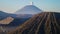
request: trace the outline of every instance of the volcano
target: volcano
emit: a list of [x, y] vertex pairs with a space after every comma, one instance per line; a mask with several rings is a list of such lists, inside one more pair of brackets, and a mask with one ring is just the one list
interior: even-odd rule
[[28, 5], [26, 6], [24, 6], [21, 10], [20, 8], [17, 12], [16, 10], [16, 14], [36, 14], [41, 12], [42, 10], [33, 5]]
[[8, 34], [60, 34], [60, 13], [50, 12], [45, 12], [38, 14], [33, 17], [24, 23], [20, 26], [15, 29], [14, 31], [8, 32]]

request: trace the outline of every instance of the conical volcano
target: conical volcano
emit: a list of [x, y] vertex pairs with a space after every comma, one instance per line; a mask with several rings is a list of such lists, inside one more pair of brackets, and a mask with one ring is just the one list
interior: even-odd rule
[[37, 15], [36, 15], [29, 20], [25, 22], [25, 23], [18, 27], [13, 31], [8, 33], [9, 34], [60, 34], [60, 13], [48, 12], [45, 12], [41, 13]]
[[16, 14], [36, 14], [41, 12], [42, 10], [33, 5], [28, 5], [26, 6], [24, 6], [21, 10], [20, 8], [17, 12], [16, 10]]

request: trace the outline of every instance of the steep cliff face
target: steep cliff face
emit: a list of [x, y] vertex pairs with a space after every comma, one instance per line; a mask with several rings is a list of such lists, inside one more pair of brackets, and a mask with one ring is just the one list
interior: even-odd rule
[[8, 32], [8, 34], [60, 34], [60, 13], [48, 12], [45, 12], [41, 13], [37, 15], [36, 15], [29, 20], [27, 21], [23, 24], [15, 29], [14, 31]]

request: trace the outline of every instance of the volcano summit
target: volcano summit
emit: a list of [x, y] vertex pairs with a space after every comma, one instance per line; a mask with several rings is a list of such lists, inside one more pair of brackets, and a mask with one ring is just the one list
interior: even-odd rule
[[20, 8], [17, 12], [16, 10], [16, 14], [36, 14], [42, 12], [42, 10], [33, 5], [28, 5], [26, 6], [24, 6], [21, 10]]

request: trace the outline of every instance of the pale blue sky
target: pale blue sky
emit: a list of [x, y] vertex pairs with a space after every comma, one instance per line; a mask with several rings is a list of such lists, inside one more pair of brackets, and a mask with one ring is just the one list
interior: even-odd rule
[[30, 2], [34, 2], [34, 5], [38, 7], [38, 8], [43, 10], [46, 11], [60, 11], [60, 0], [0, 0], [0, 10], [4, 11], [5, 12], [13, 13], [25, 6], [28, 5], [30, 5]]

